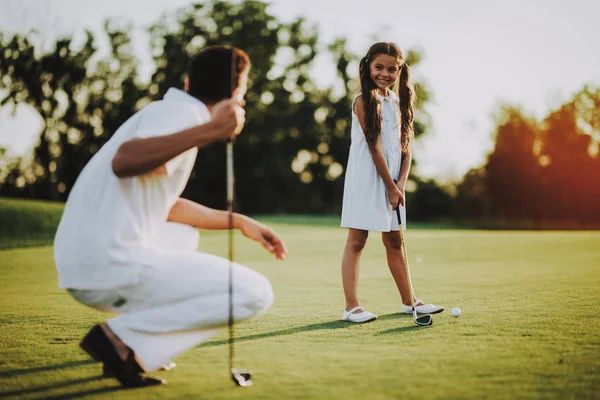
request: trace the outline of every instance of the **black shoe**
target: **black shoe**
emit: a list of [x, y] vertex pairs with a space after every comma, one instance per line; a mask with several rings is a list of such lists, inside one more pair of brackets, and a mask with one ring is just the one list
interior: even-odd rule
[[[106, 378], [114, 378], [115, 376], [113, 372], [104, 363], [103, 368], [103, 376]], [[158, 369], [164, 371], [168, 371], [176, 367], [176, 363], [171, 361], [170, 361]], [[143, 371], [140, 372], [143, 373]]]
[[105, 367], [112, 372], [114, 377], [125, 387], [141, 387], [165, 384], [166, 380], [158, 378], [145, 377], [141, 375], [143, 371], [135, 359], [133, 351], [128, 347], [128, 355], [126, 360], [122, 360], [114, 346], [103, 330], [99, 325], [95, 325], [82, 341], [79, 346], [98, 361], [103, 362]]

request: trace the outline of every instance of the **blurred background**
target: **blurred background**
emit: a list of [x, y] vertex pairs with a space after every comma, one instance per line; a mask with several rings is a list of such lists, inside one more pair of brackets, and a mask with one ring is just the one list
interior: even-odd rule
[[[393, 41], [403, 49], [413, 72], [417, 93], [416, 139], [413, 149], [414, 162], [407, 197], [409, 220], [485, 227], [597, 229], [600, 225], [600, 29], [596, 19], [600, 12], [600, 2], [589, 0], [553, 0], [486, 2], [472, 0], [415, 2], [382, 0], [376, 2], [324, 0], [221, 1], [161, 0], [52, 0], [0, 0], [0, 197], [65, 201], [81, 169], [126, 119], [149, 102], [161, 98], [169, 87], [181, 87], [189, 58], [206, 45], [227, 44], [243, 48], [252, 57], [251, 84], [247, 97], [247, 125], [236, 144], [237, 209], [249, 214], [300, 214], [339, 215], [350, 140], [350, 108], [357, 91], [357, 61], [375, 41]], [[225, 208], [224, 144], [215, 144], [201, 150], [184, 196], [216, 208]]]

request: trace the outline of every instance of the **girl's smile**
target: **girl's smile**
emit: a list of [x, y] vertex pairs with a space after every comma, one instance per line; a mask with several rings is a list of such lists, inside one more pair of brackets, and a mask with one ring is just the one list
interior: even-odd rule
[[370, 75], [372, 80], [378, 88], [380, 92], [385, 93], [385, 89], [391, 85], [397, 80], [399, 72], [399, 64], [397, 58], [386, 54], [379, 54], [370, 62]]

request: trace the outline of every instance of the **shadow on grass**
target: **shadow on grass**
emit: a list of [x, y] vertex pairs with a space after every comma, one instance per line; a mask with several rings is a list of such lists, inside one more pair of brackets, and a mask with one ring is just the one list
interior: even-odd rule
[[[0, 392], [0, 398], [13, 396], [19, 398], [29, 395], [41, 393], [44, 394], [38, 399], [70, 399], [90, 396], [105, 395], [112, 392], [126, 390], [134, 390], [120, 386], [115, 379], [107, 379], [114, 386], [93, 389], [81, 390], [54, 396], [47, 392], [52, 390], [66, 388], [73, 386], [90, 383], [106, 378], [102, 375], [88, 377], [69, 380], [36, 387]], [[0, 372], [0, 377], [12, 377], [21, 375], [37, 373], [75, 367], [96, 364], [96, 361], [90, 360], [81, 360], [46, 366], [9, 371]]]
[[97, 363], [93, 360], [80, 360], [78, 361], [72, 361], [64, 363], [46, 366], [14, 370], [5, 371], [0, 373], [0, 377], [13, 377], [26, 374], [42, 372], [75, 367]]
[[47, 385], [10, 391], [0, 392], [0, 397], [17, 396], [22, 396], [34, 393], [45, 392], [49, 391], [49, 390], [67, 387], [75, 385], [87, 383], [102, 379], [104, 377], [101, 375], [84, 378], [80, 378]]
[[[235, 341], [245, 341], [254, 340], [285, 335], [289, 335], [297, 333], [316, 330], [337, 329], [350, 327], [352, 324], [344, 321], [337, 320], [323, 323], [313, 324], [280, 330], [258, 334], [236, 337]], [[229, 342], [227, 338], [222, 340], [212, 341], [201, 344], [197, 347], [211, 347], [225, 345]]]
[[394, 334], [398, 334], [406, 332], [408, 332], [416, 330], [425, 329], [426, 327], [419, 326], [415, 325], [412, 325], [408, 326], [404, 326], [387, 330], [382, 331], [377, 333], [376, 336], [383, 335]]
[[[56, 396], [52, 397], [42, 397], [38, 400], [47, 399], [69, 399], [85, 397], [87, 396], [104, 395], [112, 392], [124, 390], [130, 390], [132, 389], [127, 389], [120, 386], [114, 386], [110, 387], [74, 392]], [[141, 395], [140, 398], [144, 398]]]
[[401, 319], [412, 318], [412, 315], [410, 314], [395, 313], [391, 313], [391, 314], [380, 315], [378, 316], [378, 320], [382, 320]]
[[399, 334], [416, 330], [424, 329], [425, 327], [416, 325], [412, 320], [413, 315], [411, 314], [394, 313], [396, 314], [389, 314], [381, 316], [377, 319], [383, 320], [392, 319], [396, 319], [411, 320], [406, 322], [411, 324], [410, 325], [406, 325], [399, 327], [386, 330], [377, 333], [376, 336], [382, 335], [395, 334]]
[[[280, 330], [251, 335], [236, 337], [234, 341], [244, 341], [257, 340], [266, 338], [293, 334], [310, 331], [321, 330], [326, 330], [347, 328], [360, 325], [345, 321], [337, 320], [333, 321], [306, 325]], [[199, 345], [198, 348], [219, 346], [228, 344], [228, 339], [223, 339], [221, 340], [206, 342]], [[406, 317], [412, 318], [412, 316], [397, 313], [378, 316], [378, 320], [400, 319]]]

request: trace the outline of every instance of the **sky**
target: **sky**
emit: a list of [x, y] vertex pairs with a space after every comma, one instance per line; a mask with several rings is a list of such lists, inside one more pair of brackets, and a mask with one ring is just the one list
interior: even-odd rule
[[[415, 143], [414, 150], [420, 175], [448, 182], [458, 180], [468, 169], [482, 165], [493, 146], [494, 114], [502, 104], [520, 105], [526, 113], [540, 118], [569, 98], [586, 84], [600, 86], [600, 24], [596, 21], [600, 11], [600, 0], [510, 0], [496, 1], [468, 0], [432, 0], [419, 2], [400, 0], [379, 0], [372, 2], [361, 0], [268, 0], [270, 12], [286, 23], [301, 16], [318, 27], [323, 48], [336, 37], [346, 37], [350, 51], [362, 56], [374, 41], [394, 41], [404, 50], [415, 49], [423, 53], [425, 59], [413, 69], [414, 78], [426, 84], [434, 99], [426, 108], [431, 120], [429, 131]], [[150, 74], [152, 68], [144, 29], [166, 12], [199, 1], [183, 0], [105, 0], [100, 2], [88, 0], [0, 0], [0, 31], [7, 33], [26, 32], [34, 26], [43, 33], [50, 44], [56, 35], [82, 32], [85, 27], [100, 32], [104, 18], [111, 17], [134, 23], [134, 44], [140, 60], [142, 73]], [[14, 119], [7, 108], [0, 110], [0, 147], [8, 147], [13, 154], [22, 154], [35, 143], [41, 124], [36, 115], [22, 106]], [[329, 58], [320, 57], [313, 70], [315, 80], [324, 85], [331, 81]]]

